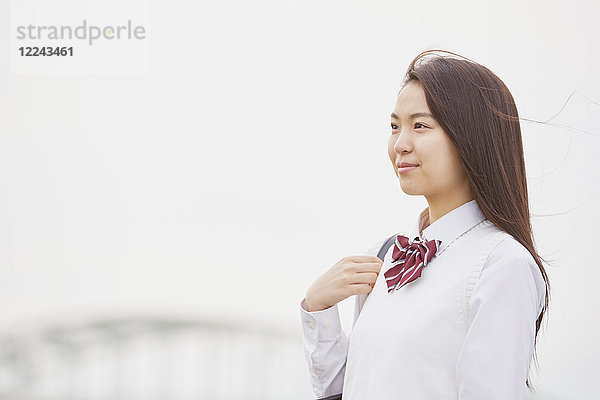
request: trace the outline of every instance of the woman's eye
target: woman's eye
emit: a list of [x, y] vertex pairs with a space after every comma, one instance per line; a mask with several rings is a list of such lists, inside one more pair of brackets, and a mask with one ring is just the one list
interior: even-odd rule
[[[427, 128], [427, 126], [426, 126], [421, 123], [415, 123], [415, 129], [420, 129], [422, 128], [418, 127], [419, 125], [423, 128]], [[392, 123], [391, 126], [392, 130], [394, 130], [398, 128], [398, 126], [397, 125]]]

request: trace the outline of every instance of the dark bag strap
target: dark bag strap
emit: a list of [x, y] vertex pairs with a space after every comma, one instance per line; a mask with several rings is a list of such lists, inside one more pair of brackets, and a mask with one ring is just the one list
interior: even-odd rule
[[[384, 261], [385, 254], [386, 254], [391, 245], [395, 242], [396, 234], [395, 234], [391, 236], [384, 242], [377, 255], [377, 257]], [[341, 400], [342, 398], [342, 393], [337, 394], [333, 395], [330, 396], [317, 399], [318, 400]]]
[[377, 257], [384, 261], [385, 254], [386, 254], [388, 250], [395, 241], [395, 239], [397, 235], [395, 234], [391, 236], [384, 242], [377, 255]]
[[342, 393], [338, 394], [337, 394], [330, 396], [322, 398], [317, 399], [319, 400], [341, 400], [342, 398]]

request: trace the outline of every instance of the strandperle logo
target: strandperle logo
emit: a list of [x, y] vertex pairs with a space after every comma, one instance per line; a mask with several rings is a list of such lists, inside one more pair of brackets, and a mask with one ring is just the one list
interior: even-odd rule
[[138, 25], [134, 26], [131, 20], [127, 20], [127, 25], [108, 25], [104, 26], [88, 25], [87, 20], [84, 19], [82, 25], [75, 26], [63, 25], [59, 26], [49, 25], [21, 25], [16, 28], [18, 40], [38, 40], [42, 41], [49, 40], [86, 40], [91, 47], [94, 41], [101, 40], [141, 40], [145, 39], [146, 31], [144, 26]]

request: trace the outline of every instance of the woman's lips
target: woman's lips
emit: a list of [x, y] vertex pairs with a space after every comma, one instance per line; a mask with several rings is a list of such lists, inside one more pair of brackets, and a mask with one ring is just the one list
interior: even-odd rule
[[405, 173], [413, 170], [419, 167], [417, 166], [408, 166], [406, 167], [402, 167], [398, 168], [398, 173]]

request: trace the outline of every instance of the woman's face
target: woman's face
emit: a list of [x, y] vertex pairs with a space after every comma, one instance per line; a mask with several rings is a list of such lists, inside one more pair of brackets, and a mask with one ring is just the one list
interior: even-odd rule
[[[451, 201], [471, 194], [468, 176], [461, 162], [456, 149], [445, 132], [433, 117], [425, 115], [413, 116], [413, 114], [422, 113], [430, 114], [422, 86], [417, 82], [412, 81], [405, 86], [398, 95], [394, 111], [391, 118], [391, 134], [388, 145], [388, 153], [402, 189], [407, 195], [423, 195], [429, 200], [442, 201], [447, 200]], [[397, 168], [403, 162], [419, 165], [417, 167], [403, 172]]]

